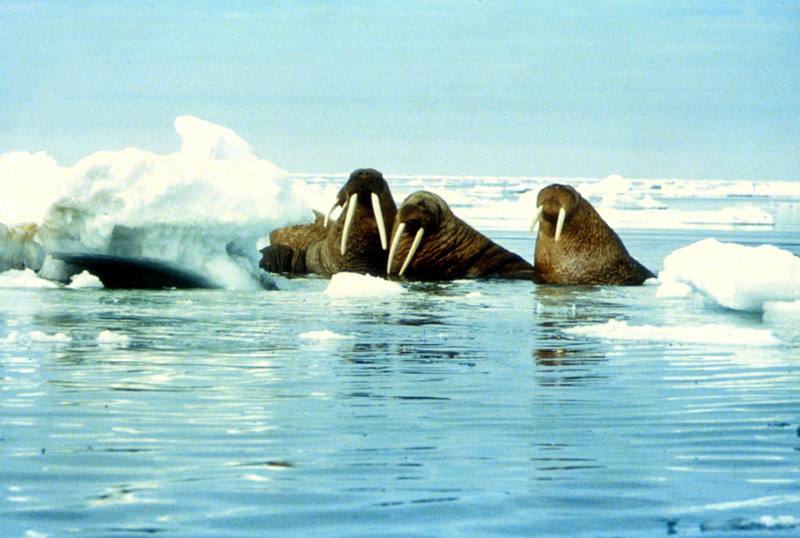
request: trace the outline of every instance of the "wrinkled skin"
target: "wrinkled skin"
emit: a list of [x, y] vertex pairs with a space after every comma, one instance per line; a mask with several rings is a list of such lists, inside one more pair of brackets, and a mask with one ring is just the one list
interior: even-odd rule
[[[538, 220], [539, 230], [536, 242], [534, 258], [535, 281], [539, 283], [580, 285], [599, 284], [624, 285], [639, 285], [649, 278], [653, 278], [654, 274], [635, 259], [631, 257], [619, 237], [600, 216], [591, 204], [587, 201], [572, 187], [567, 185], [553, 184], [541, 190], [537, 198], [537, 207], [542, 207]], [[561, 207], [565, 214], [562, 232], [559, 241], [555, 240], [557, 220]]]
[[270, 246], [261, 250], [262, 256], [259, 264], [265, 271], [289, 274], [304, 274], [313, 273], [328, 277], [337, 272], [348, 271], [383, 276], [385, 271], [387, 252], [382, 246], [377, 222], [373, 208], [373, 193], [377, 196], [384, 222], [384, 228], [388, 234], [393, 224], [397, 210], [388, 185], [381, 173], [373, 169], [360, 169], [353, 172], [337, 195], [336, 205], [349, 207], [352, 201], [357, 205], [354, 211], [344, 254], [342, 252], [342, 240], [347, 210], [343, 210], [339, 218], [325, 227], [322, 215], [317, 214], [315, 223], [277, 229], [270, 234]]
[[400, 272], [419, 229], [424, 229], [421, 242], [402, 276], [410, 280], [445, 280], [465, 278], [486, 278], [533, 279], [533, 267], [521, 257], [498, 245], [456, 216], [442, 198], [430, 192], [420, 191], [409, 196], [400, 207], [392, 233], [392, 242], [397, 244], [388, 274], [396, 275]]

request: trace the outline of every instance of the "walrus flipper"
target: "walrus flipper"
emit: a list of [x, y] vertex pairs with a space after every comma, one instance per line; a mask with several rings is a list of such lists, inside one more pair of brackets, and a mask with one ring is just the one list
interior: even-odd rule
[[258, 266], [268, 272], [287, 274], [308, 274], [306, 263], [306, 253], [305, 249], [297, 249], [284, 245], [279, 244], [267, 246], [260, 251], [262, 256]]
[[164, 261], [145, 257], [128, 257], [88, 253], [51, 253], [52, 257], [60, 260], [79, 271], [85, 270], [98, 277], [105, 287], [109, 289], [162, 289], [173, 288], [186, 289], [199, 288], [212, 289], [220, 287], [207, 278], [194, 272]]

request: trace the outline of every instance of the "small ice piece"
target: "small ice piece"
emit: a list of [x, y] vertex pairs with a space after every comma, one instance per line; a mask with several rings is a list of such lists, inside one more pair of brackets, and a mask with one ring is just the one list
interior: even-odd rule
[[72, 338], [61, 332], [53, 334], [48, 334], [38, 330], [36, 331], [31, 331], [29, 334], [30, 340], [34, 342], [46, 342], [65, 343], [70, 342]]
[[129, 341], [129, 337], [127, 335], [116, 332], [109, 330], [102, 330], [96, 338], [96, 343], [101, 344], [118, 345], [123, 346], [127, 345]]
[[0, 273], [0, 288], [57, 288], [60, 284], [40, 278], [35, 272], [30, 269], [22, 270], [11, 270]]
[[611, 340], [697, 344], [723, 346], [727, 345], [736, 346], [767, 346], [780, 345], [781, 341], [768, 329], [754, 329], [722, 324], [712, 324], [684, 326], [676, 326], [630, 325], [625, 321], [610, 319], [607, 323], [573, 327], [564, 329], [564, 333], [581, 336], [588, 336]]
[[71, 277], [71, 283], [66, 287], [75, 289], [88, 288], [102, 288], [104, 287], [99, 278], [85, 270], [84, 271]]
[[772, 301], [792, 301], [800, 299], [800, 257], [771, 245], [753, 247], [730, 243], [723, 243], [714, 239], [705, 239], [673, 252], [664, 259], [664, 269], [659, 276], [661, 286], [657, 293], [658, 297], [675, 296], [671, 289], [680, 284], [689, 286], [717, 304], [730, 309], [746, 311], [763, 311], [765, 303]]
[[333, 297], [363, 297], [374, 296], [381, 297], [403, 293], [405, 290], [400, 284], [377, 277], [347, 272], [341, 272], [333, 275], [328, 286], [324, 292], [327, 295]]
[[330, 340], [353, 339], [354, 337], [350, 335], [345, 335], [334, 332], [326, 329], [327, 330], [313, 331], [306, 332], [301, 334], [297, 337], [301, 339], [314, 340]]

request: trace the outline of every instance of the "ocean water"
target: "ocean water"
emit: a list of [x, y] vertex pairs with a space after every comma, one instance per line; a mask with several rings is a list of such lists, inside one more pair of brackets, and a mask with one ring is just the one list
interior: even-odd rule
[[[363, 279], [364, 296], [332, 292], [337, 283], [316, 277], [277, 279], [278, 291], [248, 289], [129, 291], [47, 284], [30, 273], [0, 272], [0, 535], [9, 537], [106, 536], [732, 536], [788, 537], [800, 535], [800, 322], [790, 262], [772, 267], [788, 293], [780, 301], [742, 312], [721, 306], [718, 296], [698, 279], [692, 293], [664, 294], [664, 282], [637, 287], [564, 287], [500, 281], [400, 283], [388, 292]], [[579, 187], [617, 230], [631, 253], [657, 273], [671, 254], [708, 237], [751, 247], [766, 244], [800, 255], [800, 193], [793, 182], [590, 179], [560, 179]], [[527, 233], [534, 193], [553, 178], [472, 178], [387, 176], [397, 200], [422, 186], [443, 194], [457, 213], [507, 247], [531, 259], [535, 239]], [[288, 175], [301, 192], [332, 193], [343, 183], [345, 175]], [[773, 290], [768, 271], [752, 271], [757, 292]], [[733, 294], [745, 295], [748, 283], [737, 280]], [[708, 246], [708, 258], [724, 252], [720, 246]]]

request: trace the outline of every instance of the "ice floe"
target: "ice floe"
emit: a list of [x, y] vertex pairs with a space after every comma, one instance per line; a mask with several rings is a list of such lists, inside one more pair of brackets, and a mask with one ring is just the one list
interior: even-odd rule
[[573, 327], [562, 329], [567, 334], [612, 340], [691, 344], [699, 344], [721, 346], [769, 346], [780, 345], [781, 341], [773, 333], [770, 329], [748, 328], [725, 324], [711, 324], [676, 326], [630, 325], [624, 320], [612, 319], [605, 323]]
[[[685, 296], [697, 291], [705, 298], [723, 307], [735, 310], [763, 312], [767, 303], [800, 301], [800, 257], [772, 245], [763, 245], [756, 247], [721, 242], [715, 239], [706, 239], [674, 251], [664, 259], [664, 269], [659, 275], [660, 285], [656, 296], [663, 297]], [[781, 307], [772, 305], [773, 310]]]
[[95, 339], [98, 344], [109, 345], [126, 346], [129, 342], [129, 338], [127, 335], [109, 330], [102, 330]]
[[379, 297], [400, 294], [404, 292], [405, 288], [399, 283], [368, 275], [346, 272], [342, 272], [333, 275], [324, 293], [329, 296], [334, 297], [368, 297], [372, 296]]

